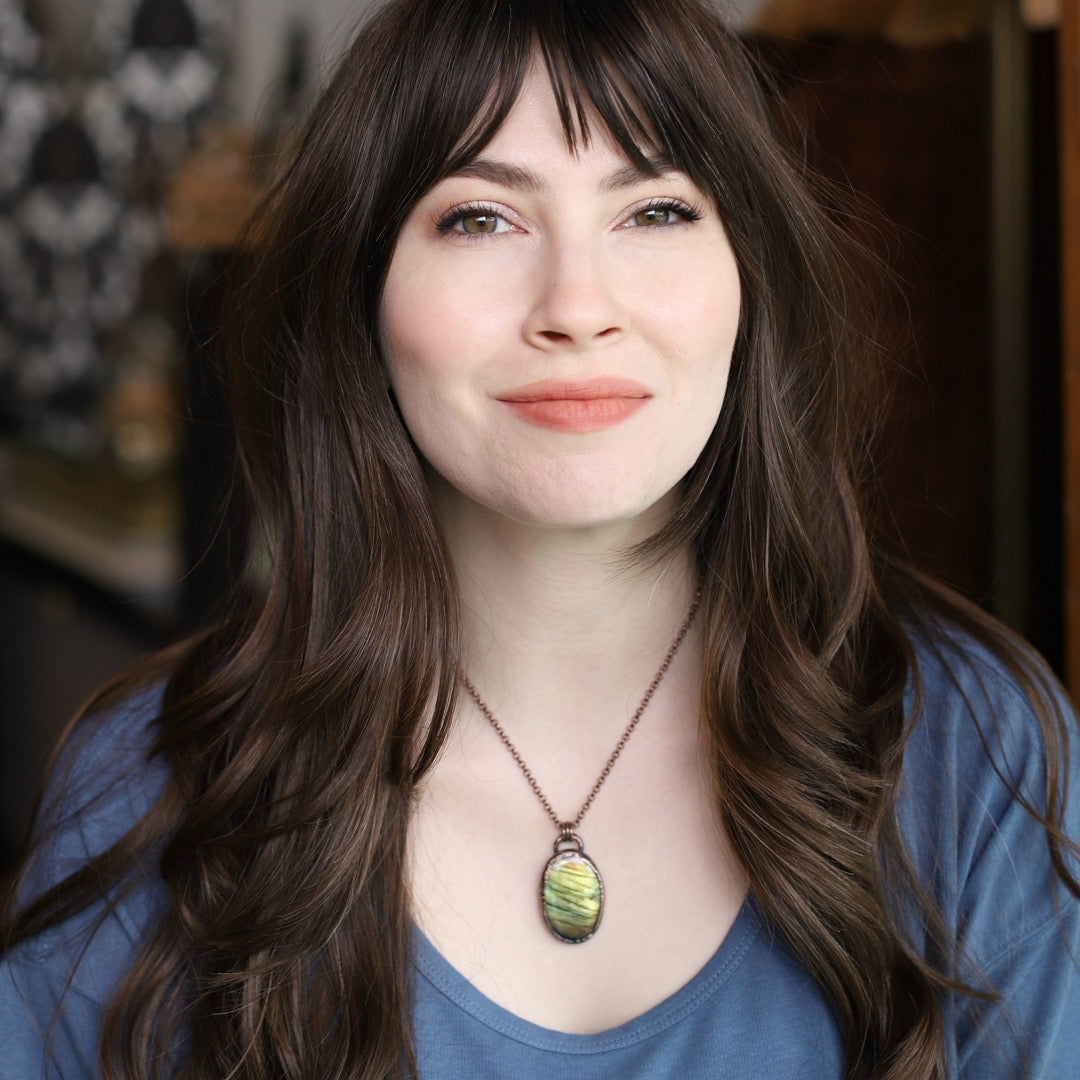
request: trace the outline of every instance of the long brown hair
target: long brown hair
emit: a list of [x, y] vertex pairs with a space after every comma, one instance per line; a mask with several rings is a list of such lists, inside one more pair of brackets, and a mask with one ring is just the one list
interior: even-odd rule
[[[506, 118], [535, 55], [546, 63], [570, 146], [603, 124], [632, 162], [659, 151], [717, 202], [739, 263], [744, 307], [726, 404], [673, 520], [636, 557], [657, 558], [689, 544], [698, 555], [705, 636], [703, 708], [721, 812], [766, 920], [787, 939], [830, 999], [847, 1042], [847, 1077], [940, 1078], [945, 1057], [939, 993], [962, 987], [960, 969], [918, 956], [897, 928], [898, 895], [932, 913], [909, 869], [893, 818], [905, 735], [904, 686], [915, 663], [911, 635], [924, 613], [946, 614], [1000, 654], [1036, 702], [1050, 768], [1045, 830], [1062, 880], [1080, 895], [1062, 860], [1060, 767], [1065, 722], [1037, 665], [992, 620], [877, 551], [863, 516], [867, 373], [879, 357], [860, 283], [863, 267], [770, 129], [770, 106], [749, 56], [701, 0], [395, 0], [373, 15], [338, 68], [254, 226], [259, 255], [239, 289], [229, 375], [243, 470], [274, 559], [266, 589], [224, 621], [111, 685], [93, 702], [81, 727], [142, 684], [167, 682], [150, 755], [169, 766], [163, 794], [129, 834], [86, 867], [6, 918], [8, 948], [102, 899], [113, 904], [148, 858], [156, 863], [171, 900], [108, 1006], [101, 1049], [103, 1076], [171, 1076], [183, 1045], [182, 1077], [389, 1078], [415, 1070], [410, 1038], [410, 922], [403, 856], [412, 790], [437, 755], [454, 711], [459, 620], [454, 578], [416, 452], [389, 395], [376, 341], [379, 297], [400, 224], [423, 192], [477, 154]], [[941, 958], [952, 945], [940, 929]]]

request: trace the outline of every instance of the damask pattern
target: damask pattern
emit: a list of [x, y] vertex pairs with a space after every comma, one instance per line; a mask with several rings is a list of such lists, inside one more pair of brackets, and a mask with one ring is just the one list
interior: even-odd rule
[[34, 30], [18, 0], [0, 0], [0, 419], [7, 425], [76, 452], [92, 438], [91, 413], [114, 373], [106, 345], [110, 334], [140, 308], [145, 267], [160, 249], [155, 205], [165, 170], [188, 149], [197, 124], [215, 110], [227, 61], [231, 18], [231, 0], [100, 0], [95, 15], [95, 70], [87, 77], [68, 81], [49, 59], [48, 43]]

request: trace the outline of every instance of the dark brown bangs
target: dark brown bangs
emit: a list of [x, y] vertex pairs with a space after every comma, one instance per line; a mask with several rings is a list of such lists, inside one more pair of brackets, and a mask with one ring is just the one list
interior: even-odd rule
[[687, 174], [724, 209], [736, 188], [727, 177], [738, 167], [748, 141], [741, 130], [757, 102], [734, 99], [726, 68], [737, 61], [727, 32], [718, 16], [704, 24], [697, 4], [691, 10], [680, 0], [657, 4], [583, 2], [540, 0], [530, 6], [536, 45], [546, 64], [569, 145], [589, 142], [590, 114], [601, 122], [631, 163], [647, 170], [649, 157], [662, 157]]
[[535, 28], [535, 47], [543, 59], [550, 80], [568, 145], [575, 150], [590, 143], [592, 120], [598, 119], [631, 163], [648, 173], [650, 158], [664, 157], [681, 168], [663, 134], [670, 126], [666, 115], [653, 115], [645, 104], [650, 88], [666, 114], [669, 107], [638, 47], [648, 35], [635, 10], [602, 4], [553, 4], [545, 6]]
[[428, 85], [440, 88], [436, 98], [414, 97], [415, 119], [419, 126], [417, 144], [429, 148], [423, 172], [415, 178], [414, 198], [477, 157], [500, 129], [517, 100], [527, 74], [537, 58], [542, 59], [550, 79], [568, 146], [574, 151], [590, 141], [590, 117], [598, 118], [630, 160], [645, 169], [649, 153], [664, 152], [619, 68], [619, 64], [607, 50], [588, 9], [591, 5], [552, 0], [515, 3], [495, 0], [479, 20], [467, 4], [450, 3], [443, 9], [428, 41], [417, 43], [419, 54], [430, 48], [422, 62], [428, 74]]
[[[687, 174], [721, 204], [733, 186], [723, 178], [733, 163], [724, 148], [741, 143], [732, 129], [744, 117], [731, 115], [730, 88], [720, 71], [733, 55], [727, 34], [718, 16], [703, 34], [699, 10], [689, 11], [681, 0], [660, 5], [578, 0], [494, 0], [480, 18], [468, 3], [451, 2], [440, 8], [436, 26], [419, 27], [416, 63], [424, 69], [428, 94], [403, 80], [404, 93], [415, 105], [415, 145], [429, 150], [411, 200], [477, 156], [498, 130], [512, 108], [531, 63], [539, 55], [548, 73], [569, 147], [588, 145], [591, 125], [599, 120], [631, 163], [648, 172], [650, 158], [662, 157]], [[738, 114], [753, 102], [742, 101], [735, 110]]]

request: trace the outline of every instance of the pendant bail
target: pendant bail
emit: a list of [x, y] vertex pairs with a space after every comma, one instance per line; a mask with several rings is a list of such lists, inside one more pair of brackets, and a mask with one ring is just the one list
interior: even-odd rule
[[573, 823], [563, 822], [559, 825], [560, 833], [554, 844], [554, 851], [556, 855], [566, 851], [571, 851], [579, 853], [584, 852], [584, 844], [579, 835], [575, 833]]

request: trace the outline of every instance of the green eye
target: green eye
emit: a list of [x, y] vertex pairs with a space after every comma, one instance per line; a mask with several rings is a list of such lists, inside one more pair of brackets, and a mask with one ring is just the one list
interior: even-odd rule
[[472, 204], [458, 207], [448, 211], [436, 224], [437, 231], [444, 234], [456, 233], [474, 237], [480, 237], [512, 231], [513, 227], [505, 217], [494, 208], [483, 205]]
[[499, 229], [500, 218], [496, 214], [486, 213], [474, 213], [461, 218], [459, 222], [460, 230], [471, 235], [483, 235], [496, 233]]
[[679, 219], [676, 212], [671, 206], [660, 206], [658, 207], [649, 207], [639, 211], [633, 215], [632, 220], [634, 226], [652, 226], [673, 224]]

